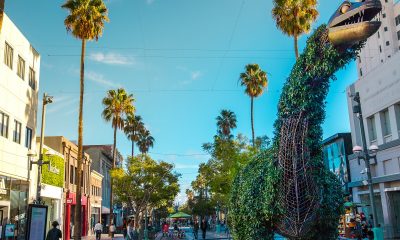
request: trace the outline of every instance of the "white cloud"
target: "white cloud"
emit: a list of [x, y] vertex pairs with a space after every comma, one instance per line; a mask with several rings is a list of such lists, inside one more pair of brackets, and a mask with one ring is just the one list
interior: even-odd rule
[[200, 70], [192, 70], [185, 68], [187, 67], [178, 66], [177, 69], [182, 71], [186, 73], [190, 76], [190, 79], [185, 80], [181, 82], [182, 84], [186, 85], [191, 83], [196, 80], [200, 78], [203, 74]]
[[89, 57], [90, 60], [98, 62], [105, 64], [112, 65], [133, 65], [134, 63], [133, 59], [127, 57], [119, 54], [117, 53], [108, 53], [96, 52], [90, 54]]
[[92, 81], [102, 86], [107, 88], [111, 87], [113, 88], [117, 88], [121, 87], [121, 85], [117, 83], [107, 80], [103, 75], [95, 72], [90, 71], [86, 71], [86, 73], [85, 74], [87, 79]]
[[53, 100], [53, 103], [48, 106], [48, 108], [47, 112], [50, 113], [55, 113], [60, 111], [64, 111], [63, 112], [67, 109], [73, 108], [71, 107], [78, 102], [78, 98], [75, 97], [70, 95], [66, 95], [62, 96], [63, 95], [57, 95], [59, 96], [55, 96]]
[[194, 80], [198, 79], [201, 75], [201, 72], [199, 71], [193, 71], [195, 72], [191, 72], [191, 78]]
[[154, 3], [155, 0], [146, 0], [146, 3], [150, 5], [150, 4]]

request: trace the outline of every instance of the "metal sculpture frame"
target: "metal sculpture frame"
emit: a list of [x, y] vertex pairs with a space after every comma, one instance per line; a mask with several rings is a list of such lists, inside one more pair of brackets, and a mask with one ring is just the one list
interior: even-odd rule
[[315, 218], [317, 210], [319, 206], [321, 195], [310, 172], [312, 170], [310, 162], [310, 155], [308, 150], [306, 141], [308, 132], [308, 122], [303, 113], [291, 116], [282, 120], [282, 125], [280, 133], [280, 142], [278, 156], [278, 161], [279, 165], [282, 170], [282, 180], [279, 187], [278, 199], [280, 206], [285, 206], [281, 223], [277, 226], [281, 234], [291, 238], [296, 238], [304, 236], [308, 233]]

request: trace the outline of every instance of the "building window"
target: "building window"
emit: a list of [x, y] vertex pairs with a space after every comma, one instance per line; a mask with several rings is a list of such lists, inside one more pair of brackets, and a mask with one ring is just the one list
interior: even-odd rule
[[17, 74], [20, 78], [24, 80], [25, 74], [25, 60], [20, 56], [18, 56], [18, 63], [17, 70]]
[[400, 24], [400, 15], [398, 15], [395, 19], [396, 26]]
[[378, 40], [380, 38], [380, 34], [379, 31], [377, 32]]
[[383, 136], [386, 136], [391, 134], [391, 130], [390, 123], [389, 113], [388, 109], [385, 109], [385, 110], [381, 112], [381, 120], [382, 130]]
[[363, 76], [363, 73], [361, 68], [359, 69], [360, 75], [361, 76]]
[[399, 41], [400, 39], [400, 30], [398, 31], [397, 32], [397, 37]]
[[400, 103], [394, 105], [395, 115], [396, 123], [398, 131], [400, 132]]
[[36, 88], [36, 77], [35, 72], [31, 67], [29, 70], [29, 86], [33, 89], [35, 90]]
[[2, 112], [0, 112], [0, 136], [7, 138], [8, 138], [8, 131], [9, 117], [8, 115]]
[[376, 134], [375, 118], [376, 117], [372, 116], [368, 118], [367, 119], [368, 133], [370, 141], [375, 141], [377, 137]]
[[383, 18], [386, 18], [386, 14], [384, 12], [382, 15]]
[[28, 127], [26, 127], [25, 140], [25, 146], [26, 148], [31, 149], [31, 148], [33, 133], [32, 129]]
[[70, 166], [70, 183], [73, 184], [74, 184], [74, 168], [71, 164]]
[[390, 44], [390, 42], [388, 41], [386, 41], [386, 46], [389, 46]]
[[13, 137], [13, 141], [20, 144], [21, 142], [21, 123], [16, 120], [14, 120], [14, 128]]
[[4, 58], [4, 62], [11, 70], [13, 67], [13, 49], [6, 41], [5, 46]]
[[382, 48], [383, 47], [379, 46], [379, 51], [382, 52]]
[[386, 27], [384, 27], [384, 31], [387, 32], [388, 30], [388, 28]]

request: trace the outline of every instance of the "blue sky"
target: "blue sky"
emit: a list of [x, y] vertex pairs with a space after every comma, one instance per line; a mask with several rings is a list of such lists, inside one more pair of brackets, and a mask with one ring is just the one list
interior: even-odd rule
[[[294, 63], [293, 40], [277, 30], [271, 15], [272, 1], [260, 0], [107, 0], [110, 22], [106, 24], [103, 37], [97, 42], [88, 43], [86, 63], [86, 89], [84, 115], [84, 144], [112, 144], [112, 134], [111, 125], [104, 122], [100, 116], [102, 108], [101, 101], [108, 89], [122, 87], [134, 95], [137, 114], [141, 115], [156, 140], [151, 156], [174, 163], [178, 172], [182, 173], [181, 184], [183, 193], [195, 177], [198, 164], [207, 160], [207, 156], [201, 149], [201, 144], [211, 140], [216, 131], [215, 118], [221, 109], [229, 109], [237, 113], [238, 127], [235, 132], [251, 136], [250, 121], [250, 101], [238, 84], [238, 78], [247, 63], [258, 63], [269, 75], [269, 89], [255, 101], [255, 135], [266, 134], [271, 137], [280, 90]], [[41, 55], [40, 94], [47, 92], [55, 97], [55, 102], [48, 106], [46, 135], [63, 135], [70, 139], [77, 139], [77, 116], [79, 89], [79, 64], [80, 42], [65, 31], [63, 21], [68, 12], [60, 8], [62, 0], [7, 0], [6, 12]], [[324, 126], [324, 137], [349, 130], [345, 88], [358, 78], [354, 62], [337, 74], [338, 80], [332, 84], [327, 101], [327, 116]], [[326, 22], [342, 1], [319, 1], [318, 8], [320, 15], [314, 27]], [[120, 131], [118, 137], [118, 148], [125, 155], [130, 154], [130, 143]], [[300, 38], [300, 50], [305, 46], [306, 35]]]

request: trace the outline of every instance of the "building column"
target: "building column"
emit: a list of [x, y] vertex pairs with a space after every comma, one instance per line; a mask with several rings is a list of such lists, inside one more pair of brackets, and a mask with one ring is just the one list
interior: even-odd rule
[[392, 230], [390, 222], [390, 217], [389, 212], [390, 212], [389, 208], [389, 204], [388, 200], [389, 200], [386, 195], [385, 188], [385, 183], [380, 183], [379, 186], [381, 201], [382, 205], [382, 209], [384, 221], [384, 226], [381, 226], [385, 232], [385, 238], [391, 237], [392, 235]]
[[400, 126], [397, 126], [396, 113], [396, 109], [399, 106], [393, 105], [388, 108], [389, 114], [390, 123], [392, 138], [392, 140], [395, 140], [399, 138], [399, 128]]

